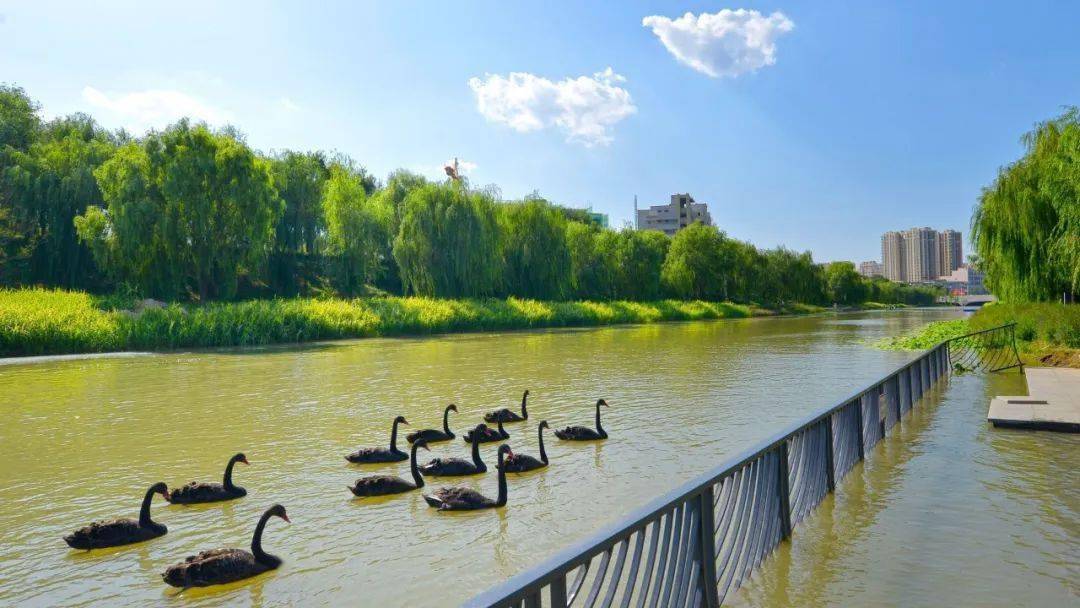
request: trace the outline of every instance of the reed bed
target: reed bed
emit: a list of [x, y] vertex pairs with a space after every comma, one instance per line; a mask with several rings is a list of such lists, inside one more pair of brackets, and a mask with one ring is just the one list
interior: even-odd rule
[[0, 289], [0, 356], [17, 356], [116, 351], [259, 345], [332, 339], [555, 327], [573, 327], [748, 317], [768, 311], [730, 303], [666, 300], [651, 302], [547, 302], [514, 298], [449, 300], [411, 297], [385, 297], [349, 299], [280, 299], [186, 305], [174, 303], [137, 312], [126, 309], [134, 303], [117, 298], [103, 298], [84, 293], [45, 289]]

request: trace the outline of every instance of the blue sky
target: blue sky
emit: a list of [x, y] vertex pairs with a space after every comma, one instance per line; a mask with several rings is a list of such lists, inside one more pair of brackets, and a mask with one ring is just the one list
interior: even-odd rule
[[[238, 126], [258, 149], [327, 149], [348, 153], [380, 177], [400, 166], [437, 176], [442, 163], [455, 155], [467, 162], [474, 185], [497, 184], [508, 198], [536, 190], [556, 202], [607, 211], [616, 225], [631, 219], [634, 194], [644, 206], [685, 190], [709, 204], [715, 222], [731, 235], [766, 247], [779, 244], [812, 251], [818, 260], [878, 258], [880, 232], [919, 225], [967, 230], [972, 205], [999, 166], [1020, 154], [1019, 136], [1035, 123], [1080, 102], [1080, 42], [1075, 35], [1080, 3], [660, 2], [565, 3], [445, 2], [327, 3], [41, 3], [0, 3], [0, 80], [24, 86], [50, 116], [87, 110], [108, 127], [163, 127], [180, 112]], [[701, 14], [720, 15], [702, 29]], [[745, 9], [759, 13], [722, 14], [722, 9]], [[688, 11], [693, 22], [674, 21]], [[714, 27], [735, 27], [722, 36]]]

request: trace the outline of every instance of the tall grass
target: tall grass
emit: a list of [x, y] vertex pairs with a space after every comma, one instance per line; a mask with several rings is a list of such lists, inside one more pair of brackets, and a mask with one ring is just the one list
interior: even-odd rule
[[1014, 304], [996, 303], [984, 307], [968, 318], [933, 322], [909, 334], [884, 339], [875, 344], [880, 348], [899, 350], [920, 350], [929, 348], [944, 340], [968, 333], [996, 327], [1010, 323], [1016, 323], [1016, 338], [1021, 351], [1032, 352], [1047, 348], [1059, 348], [1080, 349], [1080, 304], [1034, 303]]
[[755, 313], [749, 306], [699, 301], [616, 302], [547, 302], [517, 299], [452, 300], [388, 297], [345, 300], [281, 299], [188, 306], [173, 304], [136, 313], [116, 309], [117, 298], [97, 298], [84, 293], [41, 289], [0, 290], [0, 355], [13, 356], [125, 350], [273, 344], [339, 338], [405, 335], [550, 327], [563, 327], [747, 317]]

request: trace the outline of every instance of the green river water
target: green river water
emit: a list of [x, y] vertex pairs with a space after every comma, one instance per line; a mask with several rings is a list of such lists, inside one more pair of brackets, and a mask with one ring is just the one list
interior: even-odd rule
[[[867, 342], [958, 313], [939, 310], [667, 324], [613, 328], [350, 341], [306, 346], [0, 364], [0, 606], [278, 606], [295, 605], [452, 606], [564, 548], [788, 424], [847, 396], [913, 356], [869, 348]], [[984, 421], [990, 395], [1024, 393], [1023, 377], [968, 375], [944, 382], [796, 530], [793, 540], [767, 559], [731, 601], [743, 605], [1078, 605], [1080, 596], [1080, 443], [1074, 435], [993, 431]], [[436, 513], [416, 492], [374, 501], [355, 500], [345, 486], [364, 474], [389, 473], [408, 477], [408, 465], [350, 466], [342, 457], [358, 446], [386, 444], [392, 417], [403, 414], [415, 428], [437, 427], [445, 404], [459, 404], [450, 424], [457, 432], [472, 426], [491, 408], [516, 405], [523, 389], [531, 390], [529, 422], [508, 425], [514, 450], [536, 455], [536, 423], [592, 424], [592, 405], [599, 396], [611, 403], [603, 421], [612, 438], [600, 444], [565, 444], [547, 435], [550, 468], [510, 478], [507, 507], [466, 514]], [[170, 528], [166, 536], [129, 547], [83, 553], [66, 548], [62, 535], [95, 519], [136, 516], [144, 489], [154, 482], [218, 481], [227, 458], [243, 450], [252, 464], [237, 467], [235, 481], [249, 490], [246, 498], [216, 505], [184, 506], [154, 502], [152, 517]], [[258, 514], [275, 501], [286, 505], [293, 523], [271, 522], [263, 546], [286, 561], [280, 569], [242, 583], [178, 593], [159, 579], [165, 567], [203, 549], [247, 545]], [[461, 483], [495, 496], [495, 472], [468, 478], [428, 480], [435, 486]], [[466, 444], [459, 439], [433, 446], [432, 455], [467, 455]], [[492, 465], [497, 444], [487, 444], [482, 455]]]

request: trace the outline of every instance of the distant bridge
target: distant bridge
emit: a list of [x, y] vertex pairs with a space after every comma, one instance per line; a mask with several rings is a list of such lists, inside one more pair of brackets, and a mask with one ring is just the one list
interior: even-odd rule
[[978, 307], [997, 300], [996, 296], [989, 294], [981, 294], [979, 295], [950, 295], [937, 297], [937, 301], [940, 303], [966, 307], [971, 306]]

